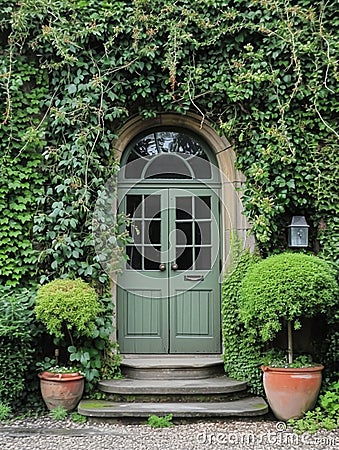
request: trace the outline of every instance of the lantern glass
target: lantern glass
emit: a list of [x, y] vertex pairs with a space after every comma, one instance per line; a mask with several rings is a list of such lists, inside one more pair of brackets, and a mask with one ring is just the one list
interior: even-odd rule
[[291, 223], [288, 228], [288, 247], [308, 247], [308, 232], [309, 226], [306, 221], [304, 216], [293, 216]]

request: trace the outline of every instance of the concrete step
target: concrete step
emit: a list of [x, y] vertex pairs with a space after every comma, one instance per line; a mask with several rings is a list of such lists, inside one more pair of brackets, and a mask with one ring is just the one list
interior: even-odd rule
[[223, 374], [223, 361], [220, 355], [124, 355], [122, 356], [121, 370], [124, 376], [135, 379], [165, 379], [169, 380], [188, 379], [203, 379]]
[[181, 401], [183, 401], [182, 396], [191, 396], [193, 395], [202, 397], [207, 396], [238, 393], [246, 390], [246, 383], [230, 379], [225, 375], [220, 376], [203, 379], [157, 379], [153, 380], [145, 379], [137, 379], [127, 378], [115, 380], [103, 380], [99, 382], [99, 389], [105, 393], [125, 396], [129, 395], [134, 396], [145, 396], [149, 395], [166, 396], [174, 395], [181, 396]]
[[246, 383], [230, 379], [225, 375], [201, 379], [167, 379], [157, 379], [153, 380], [147, 379], [136, 379], [126, 378], [118, 380], [103, 380], [99, 382], [99, 389], [107, 394], [107, 399], [120, 402], [189, 402], [196, 401], [205, 402], [209, 401], [214, 402], [218, 402], [237, 399], [246, 396]]
[[108, 400], [82, 400], [78, 407], [79, 413], [89, 417], [99, 418], [103, 420], [117, 419], [139, 420], [154, 415], [163, 416], [171, 413], [174, 418], [205, 418], [235, 416], [258, 416], [268, 413], [268, 406], [262, 398], [248, 396], [245, 382], [241, 382], [228, 378], [224, 373], [221, 355], [123, 355], [121, 367], [125, 378], [118, 380], [102, 380], [99, 384], [99, 389], [106, 394]]
[[162, 416], [172, 414], [174, 418], [202, 418], [217, 417], [219, 418], [232, 416], [241, 417], [252, 417], [266, 414], [268, 411], [268, 407], [265, 401], [259, 397], [248, 397], [248, 398], [225, 402], [214, 402], [168, 403], [140, 403], [116, 402], [101, 400], [82, 400], [77, 408], [79, 413], [88, 417], [92, 417], [104, 419], [141, 418], [146, 418], [152, 415]]

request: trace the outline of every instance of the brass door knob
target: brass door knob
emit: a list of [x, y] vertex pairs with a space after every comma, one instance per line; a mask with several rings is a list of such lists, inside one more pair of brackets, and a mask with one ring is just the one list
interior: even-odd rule
[[160, 272], [161, 271], [165, 271], [166, 269], [166, 268], [165, 264], [160, 264], [159, 267]]
[[171, 269], [174, 271], [178, 270], [178, 265], [175, 263], [174, 262], [171, 266]]

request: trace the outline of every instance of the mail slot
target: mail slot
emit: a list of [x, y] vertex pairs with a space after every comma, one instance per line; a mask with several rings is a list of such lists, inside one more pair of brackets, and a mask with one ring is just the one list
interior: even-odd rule
[[204, 278], [204, 276], [202, 275], [185, 275], [184, 278], [185, 281], [202, 281]]

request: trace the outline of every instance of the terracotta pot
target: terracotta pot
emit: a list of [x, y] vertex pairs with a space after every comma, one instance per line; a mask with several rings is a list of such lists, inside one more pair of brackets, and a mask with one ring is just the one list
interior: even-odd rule
[[74, 409], [80, 400], [82, 396], [84, 388], [84, 377], [77, 372], [61, 374], [45, 371], [38, 375], [40, 379], [41, 394], [46, 405], [49, 410], [55, 409], [57, 406], [61, 406], [68, 411], [70, 411]]
[[276, 418], [286, 421], [288, 419], [301, 417], [303, 413], [314, 408], [318, 397], [322, 379], [322, 371], [324, 366], [320, 365], [316, 365], [312, 367], [300, 368], [277, 368], [261, 366], [264, 373], [263, 378], [264, 387], [269, 404]]

